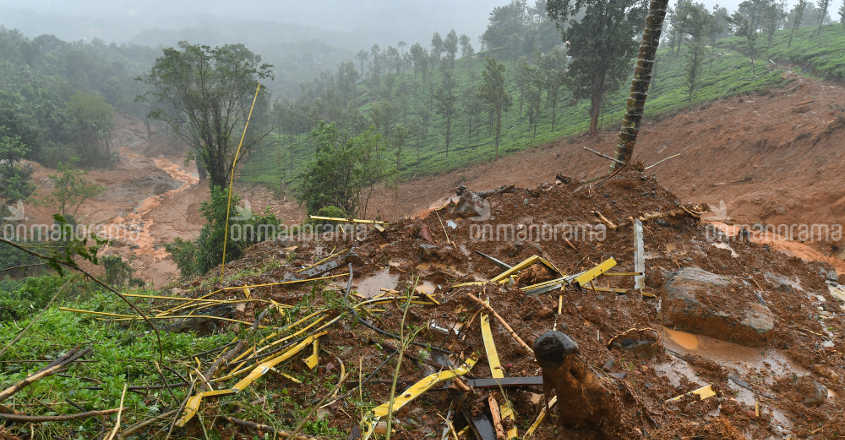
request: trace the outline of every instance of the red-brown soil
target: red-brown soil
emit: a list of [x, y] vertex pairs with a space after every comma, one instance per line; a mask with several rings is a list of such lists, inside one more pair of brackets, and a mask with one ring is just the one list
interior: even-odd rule
[[[75, 216], [78, 224], [107, 228], [111, 242], [104, 250], [103, 255], [120, 255], [136, 270], [136, 276], [158, 287], [165, 285], [178, 277], [178, 268], [163, 246], [177, 238], [192, 239], [198, 236], [204, 221], [200, 211], [201, 203], [209, 199], [208, 184], [199, 182], [194, 162], [185, 162], [185, 147], [154, 133], [149, 137], [142, 121], [119, 115], [113, 137], [114, 150], [118, 155], [118, 161], [110, 168], [89, 170], [86, 179], [103, 187], [103, 192], [82, 204]], [[58, 171], [32, 163], [37, 191], [31, 201], [24, 205], [27, 224], [53, 224], [52, 215], [58, 211], [57, 205], [47, 199], [53, 188], [49, 177]], [[249, 201], [254, 212], [262, 212], [267, 208], [284, 220], [291, 222], [298, 221], [301, 214], [296, 202], [276, 200], [271, 192], [262, 187], [236, 187], [236, 192]], [[102, 269], [91, 267], [96, 272]]]
[[[545, 257], [566, 273], [577, 273], [613, 256], [619, 263], [614, 271], [632, 271], [634, 242], [630, 218], [656, 212], [677, 212], [679, 200], [650, 177], [629, 170], [600, 185], [579, 191], [579, 183], [551, 184], [489, 196], [491, 218], [481, 223], [457, 215], [454, 204], [417, 220], [401, 220], [383, 233], [372, 232], [361, 242], [266, 241], [248, 250], [244, 258], [227, 267], [228, 274], [263, 267], [272, 260], [280, 263], [266, 272], [237, 279], [232, 285], [252, 285], [276, 281], [321, 257], [323, 249], [355, 246], [358, 257], [352, 260], [355, 280], [379, 278], [387, 289], [405, 290], [419, 276], [440, 304], [413, 305], [405, 325], [422, 329], [415, 341], [448, 350], [454, 363], [475, 353], [482, 357], [470, 377], [489, 377], [478, 320], [473, 317], [480, 308], [467, 294], [485, 298], [522, 339], [530, 343], [552, 327], [567, 333], [578, 343], [580, 359], [607, 385], [619, 413], [590, 428], [576, 429], [555, 425], [556, 417], [549, 418], [535, 434], [538, 439], [739, 438], [803, 438], [834, 439], [845, 434], [842, 397], [845, 368], [842, 302], [832, 297], [816, 268], [764, 245], [734, 239], [727, 248], [715, 246], [704, 224], [686, 212], [644, 221], [647, 290], [657, 297], [597, 292], [592, 287], [632, 288], [631, 277], [600, 277], [591, 287], [528, 295], [517, 288], [553, 277], [541, 268], [520, 272], [512, 284], [452, 288], [454, 283], [490, 278], [504, 270], [472, 251], [481, 251], [513, 264], [535, 254]], [[661, 306], [665, 297], [664, 280], [675, 269], [692, 266], [745, 281], [755, 287], [774, 315], [774, 328], [761, 346], [752, 348], [661, 327]], [[346, 318], [328, 330], [321, 347], [341, 359], [348, 369], [363, 364], [365, 376], [371, 373], [397, 343]], [[461, 393], [454, 385], [431, 390], [398, 412], [397, 438], [414, 439], [441, 430], [442, 416]], [[565, 240], [534, 235], [482, 239], [472, 231], [477, 224], [512, 225], [525, 233], [542, 224], [597, 225], [593, 211], [599, 211], [618, 227], [601, 236], [572, 236], [573, 248]], [[493, 336], [507, 376], [540, 375], [539, 366], [493, 317]], [[307, 286], [254, 288], [251, 294], [288, 304], [331, 305], [340, 301]], [[508, 389], [517, 414], [516, 424], [522, 434], [542, 407], [542, 387]], [[435, 370], [431, 365], [434, 349], [411, 347], [399, 379], [400, 391]], [[311, 384], [299, 386], [268, 375], [262, 391], [271, 401], [277, 392], [309, 402], [318, 391]], [[347, 432], [360, 418], [351, 401], [343, 400], [326, 407], [328, 424]], [[738, 313], [752, 305], [730, 290], [712, 290], [704, 302], [722, 313]], [[394, 303], [376, 307], [367, 316], [377, 327], [398, 334], [403, 311]], [[391, 367], [375, 372], [364, 392], [377, 403], [388, 400]], [[615, 336], [634, 330], [655, 342], [640, 349], [607, 347]], [[690, 396], [671, 404], [665, 400], [709, 384], [717, 395], [701, 402]], [[483, 413], [490, 389], [475, 389], [468, 397], [471, 414]], [[337, 362], [325, 360], [316, 371], [320, 377], [337, 373]], [[197, 296], [224, 286], [197, 283], [186, 293]], [[237, 317], [252, 321], [260, 310], [249, 305]], [[821, 383], [828, 394], [816, 402], [806, 400]], [[450, 328], [463, 323], [460, 336], [439, 333], [434, 327]], [[325, 287], [342, 294], [345, 277]], [[328, 273], [346, 272], [346, 264]], [[558, 314], [558, 298], [562, 294], [562, 313]], [[234, 298], [242, 294], [236, 289], [227, 296]], [[304, 369], [299, 361], [287, 368]]]
[[[748, 224], [763, 223], [775, 225], [809, 224], [840, 225], [845, 222], [845, 89], [840, 85], [826, 83], [785, 72], [795, 80], [785, 89], [722, 100], [657, 121], [646, 121], [640, 133], [634, 158], [647, 166], [676, 153], [682, 154], [647, 171], [658, 177], [659, 182], [687, 203], [706, 203], [716, 208], [724, 200], [727, 218], [733, 223]], [[380, 191], [371, 203], [373, 214], [391, 219], [418, 213], [452, 194], [459, 184], [474, 190], [485, 190], [508, 184], [528, 187], [551, 181], [559, 174], [579, 179], [594, 177], [607, 171], [610, 162], [582, 149], [586, 146], [613, 155], [616, 133], [605, 132], [596, 137], [568, 138], [539, 148], [521, 152], [490, 162], [440, 175], [421, 178], [400, 184], [398, 203], [393, 190]], [[825, 256], [835, 255], [845, 260], [845, 247], [840, 229], [839, 240], [822, 240], [811, 247]], [[845, 273], [845, 265], [832, 259], [840, 273]], [[790, 245], [797, 254], [812, 251]]]

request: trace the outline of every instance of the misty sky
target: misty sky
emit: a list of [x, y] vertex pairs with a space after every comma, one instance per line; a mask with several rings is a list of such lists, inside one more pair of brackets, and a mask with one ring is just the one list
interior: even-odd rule
[[[508, 0], [238, 0], [0, 0], [0, 24], [20, 29], [28, 35], [52, 33], [63, 39], [97, 38], [120, 42], [131, 40], [137, 33], [154, 28], [176, 28], [201, 25], [220, 20], [235, 19], [294, 24], [361, 36], [361, 41], [355, 40], [354, 44], [429, 41], [432, 31], [444, 33], [451, 29], [470, 35], [476, 44], [486, 25], [489, 12], [496, 6], [506, 4]], [[732, 11], [741, 0], [703, 0], [709, 7], [718, 2]]]

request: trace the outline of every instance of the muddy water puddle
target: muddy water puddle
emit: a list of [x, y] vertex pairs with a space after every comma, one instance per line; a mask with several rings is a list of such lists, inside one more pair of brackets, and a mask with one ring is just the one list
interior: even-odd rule
[[664, 345], [668, 348], [681, 353], [698, 355], [704, 358], [735, 369], [741, 372], [748, 372], [752, 370], [761, 370], [767, 378], [769, 383], [776, 377], [794, 374], [802, 375], [807, 374], [806, 370], [792, 363], [784, 354], [777, 350], [749, 347], [701, 335], [663, 328]]
[[[792, 423], [783, 411], [762, 402], [755, 391], [772, 394], [764, 387], [771, 386], [778, 377], [809, 374], [806, 370], [793, 364], [782, 352], [773, 349], [749, 347], [701, 335], [670, 329], [663, 327], [662, 331], [664, 346], [675, 353], [697, 355], [735, 371], [729, 378], [728, 385], [735, 400], [751, 408], [760, 405], [760, 411], [770, 413], [774, 425], [784, 432], [792, 428]], [[658, 374], [667, 378], [673, 386], [679, 386], [682, 377], [696, 384], [705, 385], [706, 381], [699, 376], [690, 364], [676, 356], [670, 356], [671, 360], [654, 366]], [[762, 378], [762, 389], [758, 389], [747, 382], [744, 378]], [[710, 415], [718, 416], [719, 412], [718, 408]]]
[[371, 298], [377, 296], [384, 290], [391, 290], [396, 288], [399, 278], [399, 274], [391, 274], [389, 268], [384, 268], [362, 279], [358, 282], [354, 284], [356, 290], [362, 297]]

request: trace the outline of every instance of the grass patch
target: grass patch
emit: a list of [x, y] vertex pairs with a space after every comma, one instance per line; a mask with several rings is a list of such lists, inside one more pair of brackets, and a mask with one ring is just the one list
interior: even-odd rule
[[[22, 339], [0, 357], [0, 387], [5, 388], [46, 366], [48, 362], [19, 362], [20, 360], [55, 359], [74, 347], [89, 346], [93, 351], [84, 361], [75, 363], [59, 373], [37, 381], [2, 403], [23, 414], [54, 415], [118, 407], [123, 386], [155, 386], [163, 383], [155, 364], [159, 359], [156, 336], [142, 321], [126, 322], [104, 321], [95, 316], [61, 311], [59, 306], [113, 313], [132, 313], [113, 294], [97, 290], [78, 277], [50, 275], [21, 281], [4, 281], [0, 286], [0, 297], [7, 299], [3, 306], [13, 305], [19, 310], [29, 310], [24, 316], [0, 318], [0, 348], [36, 319]], [[318, 284], [284, 315], [274, 312], [267, 315], [273, 327], [255, 332], [245, 326], [228, 326], [230, 330], [200, 335], [193, 332], [171, 332], [166, 330], [168, 321], [157, 321], [162, 339], [164, 361], [162, 371], [168, 383], [182, 382], [176, 372], [187, 378], [191, 377], [198, 353], [204, 372], [220, 352], [205, 352], [225, 345], [237, 337], [253, 342], [321, 307], [340, 308], [342, 299], [337, 292], [324, 289], [325, 284]], [[241, 393], [203, 402], [203, 408], [214, 407], [219, 414], [228, 414], [290, 431], [310, 410], [309, 404], [279, 382], [292, 383], [269, 374]], [[126, 427], [179, 406], [189, 387], [180, 385], [169, 390], [161, 389], [140, 390], [126, 393], [122, 427]], [[114, 420], [112, 415], [103, 420], [94, 418], [32, 424], [33, 439], [88, 439], [100, 437]], [[293, 361], [279, 365], [278, 369], [301, 380], [303, 384], [321, 395], [336, 385], [337, 375], [323, 375], [305, 368], [293, 368]], [[342, 439], [343, 433], [323, 420], [313, 419], [303, 426], [302, 433]], [[135, 438], [150, 438], [157, 429], [162, 437], [172, 417], [155, 424], [152, 431], [142, 431]], [[208, 439], [228, 438], [212, 425], [212, 420], [202, 420]], [[149, 311], [161, 307], [150, 300], [135, 298], [136, 305]], [[48, 308], [44, 309], [49, 297], [63, 286], [62, 295]], [[173, 438], [195, 438], [180, 430]], [[163, 295], [167, 293], [138, 290], [132, 293]], [[35, 285], [46, 295], [31, 297]], [[12, 425], [25, 428], [26, 438], [30, 437], [30, 426]], [[263, 405], [254, 403], [259, 398], [265, 398]]]

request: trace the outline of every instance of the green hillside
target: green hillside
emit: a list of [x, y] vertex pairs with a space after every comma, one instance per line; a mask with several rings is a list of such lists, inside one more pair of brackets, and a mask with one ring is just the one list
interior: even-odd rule
[[[689, 101], [686, 71], [687, 45], [675, 55], [666, 45], [659, 51], [655, 77], [646, 106], [646, 118], [658, 118], [703, 103], [731, 96], [783, 85], [785, 81], [780, 70], [771, 65], [767, 60], [801, 65], [821, 77], [842, 80], [845, 70], [845, 27], [837, 24], [824, 27], [820, 35], [815, 35], [815, 27], [800, 28], [795, 34], [791, 48], [785, 47], [790, 31], [784, 30], [777, 32], [770, 49], [762, 48], [753, 73], [749, 58], [744, 55], [742, 41], [734, 37], [722, 39], [713, 47], [708, 48], [693, 98]], [[453, 139], [448, 156], [445, 152], [444, 118], [432, 111], [430, 127], [425, 136], [411, 137], [402, 148], [398, 175], [402, 180], [422, 175], [440, 173], [493, 159], [495, 154], [493, 134], [485, 123], [486, 115], [476, 116], [474, 123], [482, 126], [471, 138], [468, 134], [468, 115], [458, 103], [458, 115], [453, 122]], [[506, 154], [541, 145], [567, 136], [580, 135], [587, 132], [589, 104], [585, 99], [575, 103], [564, 86], [560, 93], [556, 125], [552, 128], [552, 112], [544, 98], [541, 117], [535, 135], [531, 133], [526, 112], [520, 112], [516, 61], [505, 61], [507, 86], [514, 103], [504, 117], [500, 152]], [[278, 189], [280, 184], [295, 185], [297, 178], [314, 153], [307, 132], [296, 135], [279, 135], [251, 155], [240, 170], [242, 182], [264, 184], [273, 189]], [[431, 95], [431, 86], [426, 86], [409, 71], [396, 76], [394, 89], [409, 91], [395, 108], [399, 122], [413, 121], [418, 110], [427, 106]], [[629, 80], [619, 90], [607, 94], [602, 107], [601, 129], [615, 130], [623, 115]], [[455, 68], [458, 94], [470, 87], [475, 87], [484, 65], [483, 53], [470, 58], [457, 59]], [[355, 102], [357, 112], [365, 117], [370, 114], [377, 92], [365, 81], [360, 81], [361, 94]], [[395, 164], [396, 149], [389, 149], [383, 153]], [[435, 72], [431, 84], [436, 87], [442, 74]], [[761, 38], [757, 46], [765, 46], [765, 39]]]

